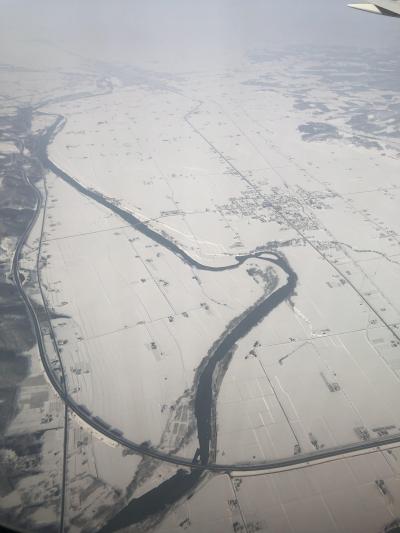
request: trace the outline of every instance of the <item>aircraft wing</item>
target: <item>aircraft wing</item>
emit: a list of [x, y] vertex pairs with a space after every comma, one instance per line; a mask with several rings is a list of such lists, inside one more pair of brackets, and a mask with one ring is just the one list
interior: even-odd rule
[[400, 0], [379, 0], [369, 3], [363, 3], [349, 4], [350, 7], [373, 13], [378, 14], [395, 17], [400, 17]]

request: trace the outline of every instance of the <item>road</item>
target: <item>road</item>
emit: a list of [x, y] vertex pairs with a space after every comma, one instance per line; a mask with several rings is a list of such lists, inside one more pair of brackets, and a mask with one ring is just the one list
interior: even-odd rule
[[[24, 301], [31, 316], [38, 342], [38, 347], [44, 368], [51, 383], [68, 408], [73, 412], [83, 421], [103, 436], [139, 454], [179, 466], [215, 472], [237, 472], [266, 471], [293, 466], [308, 464], [341, 455], [352, 454], [364, 450], [368, 451], [382, 446], [400, 443], [400, 435], [388, 436], [363, 442], [355, 443], [322, 450], [258, 464], [193, 464], [192, 460], [170, 455], [134, 442], [94, 419], [95, 415], [91, 415], [84, 406], [79, 405], [70, 397], [65, 388], [60, 382], [48, 362], [41, 329], [35, 311], [20, 282], [18, 272], [18, 261], [14, 257], [13, 270], [18, 289]], [[37, 218], [37, 214], [35, 218], [30, 224], [19, 243], [17, 257]], [[30, 184], [34, 188], [36, 197], [41, 199], [37, 205], [42, 205], [42, 197], [40, 192], [37, 188]], [[52, 170], [60, 170], [52, 163]]]
[[[61, 359], [57, 345], [56, 347], [64, 383], [64, 389], [63, 394], [60, 394], [61, 386], [55, 376], [47, 358], [39, 320], [33, 305], [29, 298], [25, 292], [20, 278], [19, 267], [20, 259], [22, 250], [31, 232], [37, 221], [43, 205], [43, 199], [39, 190], [31, 183], [24, 170], [22, 169], [24, 180], [33, 192], [36, 199], [36, 204], [34, 213], [27, 227], [19, 239], [14, 254], [12, 264], [12, 274], [16, 288], [26, 307], [34, 330], [42, 362], [48, 376], [54, 387], [62, 398], [66, 396], [65, 389], [65, 378]], [[61, 496], [60, 531], [64, 531], [65, 499], [65, 495], [67, 463], [68, 433], [68, 403], [64, 402], [64, 428], [63, 451], [62, 485]], [[39, 263], [44, 221], [44, 216], [42, 225], [37, 257], [37, 268], [39, 277]]]
[[[49, 380], [56, 391], [65, 404], [65, 427], [68, 427], [68, 410], [74, 413], [82, 420], [101, 435], [141, 455], [146, 456], [178, 466], [205, 471], [220, 472], [244, 472], [267, 471], [312, 464], [338, 456], [350, 455], [362, 451], [370, 451], [386, 445], [400, 444], [400, 435], [388, 436], [363, 442], [339, 446], [334, 448], [318, 450], [307, 454], [301, 454], [291, 457], [258, 464], [194, 464], [192, 460], [166, 454], [159, 451], [136, 443], [121, 435], [117, 431], [105, 426], [82, 406], [76, 403], [68, 394], [61, 358], [59, 358], [62, 375], [62, 384], [48, 360], [39, 320], [33, 306], [22, 285], [19, 274], [19, 264], [21, 252], [32, 229], [37, 221], [43, 202], [42, 194], [29, 180], [25, 174], [25, 179], [33, 191], [37, 201], [35, 213], [23, 234], [18, 241], [12, 264], [12, 271], [16, 286], [29, 314], [35, 334], [42, 363]], [[66, 468], [66, 455], [68, 434], [66, 429], [64, 439], [63, 484], [65, 488]], [[49, 168], [59, 174], [64, 172], [49, 161]], [[45, 307], [51, 328], [50, 316], [43, 297]], [[63, 510], [65, 503], [65, 496], [63, 491]], [[180, 253], [182, 259], [188, 259], [184, 256]], [[58, 352], [57, 345], [54, 341], [55, 348]], [[42, 238], [43, 228], [42, 228], [40, 242]], [[39, 267], [39, 252], [38, 257], [38, 271]], [[240, 174], [236, 168], [234, 170]]]
[[[53, 344], [59, 363], [61, 374], [57, 375], [48, 358], [40, 322], [33, 304], [24, 289], [19, 270], [21, 253], [32, 230], [37, 222], [42, 208], [46, 206], [47, 194], [43, 197], [41, 192], [24, 173], [24, 179], [33, 192], [36, 200], [36, 206], [33, 216], [24, 232], [18, 240], [12, 263], [12, 273], [17, 290], [28, 312], [37, 341], [38, 350], [46, 374], [53, 387], [64, 403], [64, 434], [61, 502], [60, 531], [64, 531], [67, 472], [68, 426], [69, 411], [74, 414], [100, 435], [140, 455], [149, 457], [194, 471], [202, 472], [207, 471], [231, 474], [276, 471], [304, 466], [310, 466], [321, 462], [376, 450], [392, 445], [400, 445], [400, 434], [326, 449], [316, 450], [312, 452], [257, 464], [241, 464], [195, 463], [191, 460], [176, 456], [172, 456], [154, 449], [133, 442], [97, 418], [95, 413], [91, 414], [84, 406], [77, 404], [68, 392], [68, 384], [51, 322], [51, 317], [42, 288], [40, 280], [40, 261], [44, 222], [44, 216], [42, 221], [36, 265], [40, 290]], [[236, 267], [247, 259], [237, 257], [238, 264], [224, 267], [205, 267], [189, 256], [186, 252], [170, 241], [166, 244], [165, 239], [145, 224], [109, 201], [106, 206], [119, 216], [133, 225], [140, 231], [161, 244], [184, 261], [199, 269], [216, 270], [228, 270]], [[58, 116], [56, 122], [46, 131], [46, 144], [41, 146], [41, 153], [37, 154], [42, 164], [67, 181], [81, 192], [95, 201], [105, 205], [100, 193], [86, 189], [56, 166], [47, 156], [47, 144], [63, 118]], [[337, 271], [391, 332], [395, 338], [400, 339], [398, 334], [369, 303], [351, 282], [305, 235], [286, 218], [279, 205], [272, 204], [272, 209], [284, 219], [298, 234], [306, 242], [311, 246]], [[227, 165], [249, 185], [262, 199], [266, 199], [265, 195], [205, 136], [198, 130], [190, 119], [192, 115], [201, 103], [196, 108], [186, 115], [185, 120], [191, 127]], [[74, 97], [92, 97], [86, 93]]]

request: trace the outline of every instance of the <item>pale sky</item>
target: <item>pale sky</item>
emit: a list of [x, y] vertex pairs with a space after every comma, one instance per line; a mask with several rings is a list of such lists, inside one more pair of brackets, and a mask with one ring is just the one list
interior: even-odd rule
[[[67, 0], [0, 0], [1, 13], [0, 30], [0, 61], [20, 64], [33, 62], [46, 63], [46, 53], [43, 47], [32, 44], [32, 40], [46, 40], [64, 49], [96, 59], [139, 65], [153, 61], [170, 65], [175, 59], [187, 68], [210, 61], [227, 62], [254, 48], [270, 48], [287, 45], [324, 47], [329, 46], [354, 46], [379, 50], [386, 47], [398, 54], [400, 50], [400, 20], [366, 14], [349, 9], [343, 0]], [[55, 63], [66, 60], [60, 51]], [[48, 62], [52, 64], [52, 58], [48, 57]]]

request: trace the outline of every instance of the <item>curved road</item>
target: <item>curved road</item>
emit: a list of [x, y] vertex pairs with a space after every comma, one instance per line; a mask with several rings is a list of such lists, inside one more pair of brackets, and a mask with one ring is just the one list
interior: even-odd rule
[[[25, 303], [31, 315], [38, 341], [38, 346], [43, 364], [50, 381], [57, 392], [71, 410], [87, 424], [104, 436], [139, 454], [180, 466], [206, 471], [222, 472], [241, 471], [247, 472], [256, 471], [265, 471], [311, 463], [341, 455], [350, 454], [364, 450], [369, 450], [386, 445], [400, 443], [400, 435], [391, 436], [320, 450], [306, 454], [301, 454], [291, 457], [266, 462], [259, 464], [202, 464], [194, 463], [188, 459], [170, 455], [134, 442], [94, 419], [83, 406], [77, 404], [64, 390], [48, 362], [38, 318], [19, 281], [18, 270], [18, 261], [14, 262], [13, 269], [18, 288]], [[155, 232], [131, 214], [114, 205], [98, 193], [84, 187], [58, 167], [48, 158], [46, 147], [42, 145], [39, 156], [43, 164], [83, 194], [104, 205], [133, 225], [137, 229], [165, 246], [164, 238]], [[206, 267], [194, 260], [176, 245], [170, 242], [169, 250], [180, 256], [182, 260], [202, 269], [219, 270], [226, 270], [238, 267], [246, 258], [239, 257], [237, 264], [225, 267]], [[45, 136], [46, 144], [64, 118], [58, 117], [57, 121], [49, 129]], [[25, 239], [33, 227], [34, 220], [25, 233]], [[41, 193], [34, 187], [37, 195], [41, 197]], [[253, 257], [261, 255], [254, 253]], [[23, 245], [21, 240], [20, 250]]]
[[[66, 397], [65, 378], [63, 367], [59, 352], [55, 342], [54, 342], [60, 365], [62, 375], [63, 387], [55, 376], [47, 358], [39, 320], [33, 305], [31, 301], [25, 292], [20, 278], [19, 267], [21, 253], [31, 231], [36, 223], [43, 204], [43, 199], [39, 190], [31, 183], [24, 170], [22, 169], [24, 180], [33, 192], [36, 199], [36, 204], [34, 213], [27, 227], [19, 239], [14, 254], [12, 264], [12, 274], [17, 290], [25, 305], [35, 333], [42, 362], [48, 376], [54, 387], [58, 393], [63, 399]], [[64, 531], [65, 497], [67, 458], [68, 428], [68, 402], [64, 402], [65, 407], [64, 412], [64, 428], [63, 451], [62, 485], [61, 498], [60, 531]], [[37, 270], [40, 257], [40, 252], [43, 229], [42, 224], [37, 260]], [[50, 323], [50, 318], [46, 308], [46, 312]]]
[[[176, 465], [205, 471], [224, 472], [241, 471], [245, 472], [264, 471], [311, 463], [341, 455], [350, 454], [364, 450], [371, 450], [380, 446], [400, 443], [400, 435], [383, 437], [365, 442], [354, 443], [285, 458], [258, 464], [202, 464], [194, 463], [188, 459], [170, 455], [136, 443], [107, 427], [97, 420], [82, 406], [78, 404], [66, 393], [65, 384], [60, 382], [48, 361], [39, 321], [34, 308], [29, 298], [24, 291], [19, 275], [19, 260], [21, 251], [37, 219], [43, 200], [40, 191], [27, 180], [29, 184], [35, 192], [37, 203], [35, 214], [18, 243], [13, 261], [12, 270], [17, 289], [25, 304], [31, 318], [37, 340], [41, 360], [48, 377], [54, 388], [70, 410], [91, 427], [107, 438], [141, 455], [147, 456]], [[155, 232], [131, 214], [112, 204], [98, 193], [85, 188], [50, 161], [47, 156], [46, 145], [62, 120], [60, 116], [57, 121], [49, 128], [43, 138], [46, 142], [45, 146], [41, 144], [38, 155], [43, 164], [82, 193], [96, 201], [111, 209], [122, 218], [129, 221], [137, 229], [158, 242], [164, 238]], [[169, 249], [181, 257], [185, 262], [189, 262], [199, 269], [226, 270], [238, 267], [246, 258], [237, 257], [238, 263], [227, 267], [206, 267], [197, 262], [172, 242]]]

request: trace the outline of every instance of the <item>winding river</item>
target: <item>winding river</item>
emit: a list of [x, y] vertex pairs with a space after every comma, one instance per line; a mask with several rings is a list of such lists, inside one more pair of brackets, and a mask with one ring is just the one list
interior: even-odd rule
[[[210, 462], [210, 449], [216, 436], [213, 428], [217, 393], [212, 392], [217, 366], [221, 363], [228, 363], [238, 341], [246, 335], [278, 306], [293, 295], [297, 282], [297, 276], [283, 255], [273, 251], [269, 252], [265, 251], [236, 257], [236, 262], [230, 265], [217, 267], [202, 264], [190, 256], [174, 242], [151, 228], [145, 223], [95, 190], [87, 188], [60, 168], [48, 157], [47, 148], [57, 133], [65, 123], [65, 119], [59, 115], [56, 121], [39, 138], [35, 148], [36, 154], [45, 169], [50, 170], [80, 193], [107, 208], [141, 233], [166, 249], [195, 269], [215, 272], [219, 272], [236, 269], [250, 259], [260, 259], [275, 265], [284, 271], [288, 277], [286, 283], [264, 298], [238, 318], [234, 326], [225, 332], [199, 367], [195, 387], [195, 416], [197, 424], [199, 447], [198, 455], [202, 466], [207, 466]], [[201, 469], [193, 468], [190, 474], [180, 470], [172, 477], [140, 498], [134, 499], [103, 528], [104, 532], [114, 531], [138, 522], [163, 511], [197, 486], [203, 473]]]

